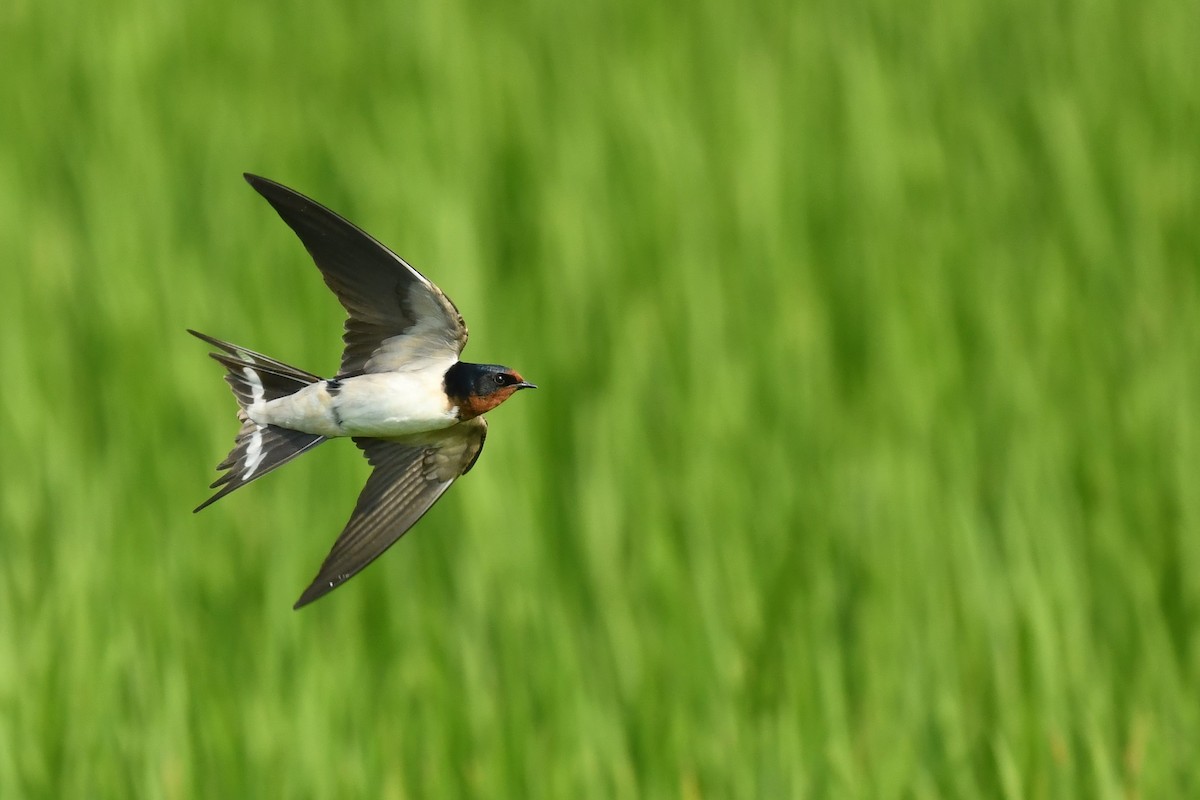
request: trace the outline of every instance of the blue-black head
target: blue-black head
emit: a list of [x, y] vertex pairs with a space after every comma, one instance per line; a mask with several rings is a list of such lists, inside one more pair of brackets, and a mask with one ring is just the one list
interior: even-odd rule
[[536, 388], [513, 369], [500, 365], [457, 362], [445, 374], [444, 382], [446, 394], [459, 409], [460, 419], [470, 419], [494, 408], [521, 389]]

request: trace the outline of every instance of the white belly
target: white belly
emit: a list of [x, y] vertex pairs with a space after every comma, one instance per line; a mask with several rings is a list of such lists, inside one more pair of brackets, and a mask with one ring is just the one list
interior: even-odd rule
[[442, 373], [402, 373], [390, 372], [364, 375], [342, 380], [331, 390], [328, 383], [322, 382], [310, 385], [290, 396], [250, 406], [246, 411], [253, 421], [331, 437], [346, 436], [393, 437], [445, 428], [457, 423], [456, 411], [445, 395]]

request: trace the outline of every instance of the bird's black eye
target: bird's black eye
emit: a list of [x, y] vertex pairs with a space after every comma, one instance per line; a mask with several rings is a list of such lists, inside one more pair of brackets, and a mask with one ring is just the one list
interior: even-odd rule
[[498, 385], [502, 386], [507, 383], [508, 376], [504, 374], [495, 374], [495, 381]]

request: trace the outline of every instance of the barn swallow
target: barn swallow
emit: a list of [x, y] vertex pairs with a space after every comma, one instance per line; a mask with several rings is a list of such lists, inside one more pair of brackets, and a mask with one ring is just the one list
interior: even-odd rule
[[248, 173], [245, 180], [269, 202], [300, 239], [347, 313], [340, 369], [328, 380], [233, 344], [190, 330], [192, 334], [219, 350], [210, 355], [227, 369], [225, 377], [237, 400], [240, 426], [232, 452], [216, 467], [224, 473], [209, 487], [220, 489], [195, 512], [332, 438], [351, 437], [373, 468], [349, 520], [314, 579], [293, 606], [297, 609], [327, 594], [367, 566], [412, 527], [457, 478], [467, 473], [479, 458], [487, 434], [486, 414], [521, 389], [536, 388], [513, 369], [501, 365], [468, 363], [458, 360], [468, 338], [467, 328], [455, 305], [436, 285], [378, 241], [342, 217], [290, 188]]

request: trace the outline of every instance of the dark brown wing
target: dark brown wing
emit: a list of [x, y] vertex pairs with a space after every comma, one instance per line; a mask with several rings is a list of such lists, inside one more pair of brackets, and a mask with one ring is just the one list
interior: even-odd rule
[[299, 237], [321, 271], [326, 282], [348, 313], [339, 376], [390, 371], [423, 359], [455, 361], [467, 342], [468, 331], [456, 307], [435, 285], [381, 243], [339, 215], [294, 190], [264, 178], [246, 174], [247, 182], [266, 198]]
[[355, 437], [355, 441], [374, 468], [361, 494], [349, 521], [324, 562], [317, 576], [294, 605], [299, 608], [331, 591], [368, 565], [410, 529], [458, 477], [469, 470], [481, 452], [486, 436], [486, 422], [480, 417], [448, 429], [422, 435], [421, 439], [389, 440]]

